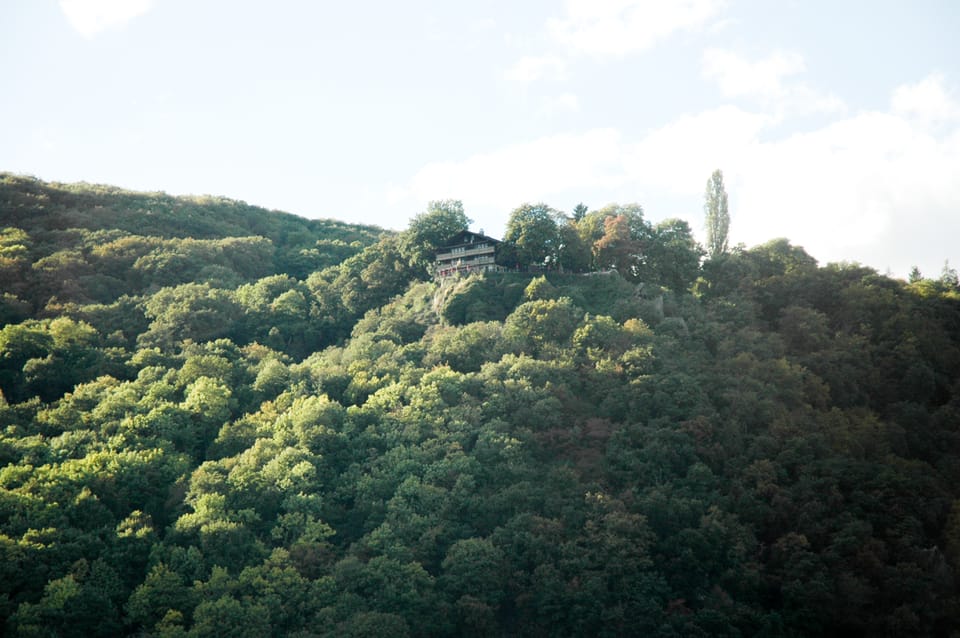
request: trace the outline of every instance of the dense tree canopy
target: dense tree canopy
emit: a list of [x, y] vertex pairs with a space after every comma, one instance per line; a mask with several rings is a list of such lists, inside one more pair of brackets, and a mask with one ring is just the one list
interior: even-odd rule
[[518, 265], [542, 267], [556, 262], [558, 253], [559, 237], [557, 221], [558, 211], [542, 203], [536, 204], [525, 204], [512, 211], [507, 223], [504, 241], [514, 251], [511, 255]]
[[514, 271], [427, 282], [423, 260], [443, 234], [468, 222], [456, 201], [433, 204], [399, 235], [296, 219], [221, 200], [198, 202], [98, 187], [51, 185], [5, 175], [0, 190], [5, 213], [0, 241], [0, 617], [5, 635], [300, 636], [927, 636], [959, 633], [960, 510], [960, 293], [954, 278], [895, 280], [854, 264], [820, 264], [785, 238], [716, 255], [706, 261], [684, 221], [646, 222], [638, 205], [578, 209], [570, 220], [544, 205], [517, 208], [510, 241], [536, 273]]
[[413, 217], [401, 240], [401, 251], [409, 259], [411, 266], [422, 268], [425, 274], [430, 271], [436, 250], [452, 237], [461, 231], [468, 229], [471, 221], [464, 212], [462, 203], [458, 200], [429, 201], [426, 211]]

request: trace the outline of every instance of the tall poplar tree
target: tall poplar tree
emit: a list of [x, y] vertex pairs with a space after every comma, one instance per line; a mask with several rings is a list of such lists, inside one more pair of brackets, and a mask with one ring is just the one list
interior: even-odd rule
[[730, 220], [728, 209], [728, 198], [724, 187], [722, 172], [718, 169], [713, 172], [707, 183], [705, 195], [705, 221], [707, 237], [707, 244], [708, 254], [712, 258], [727, 252]]

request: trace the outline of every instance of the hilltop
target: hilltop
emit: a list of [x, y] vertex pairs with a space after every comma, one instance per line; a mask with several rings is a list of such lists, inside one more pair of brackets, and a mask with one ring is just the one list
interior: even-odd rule
[[332, 220], [310, 220], [282, 212], [270, 211], [226, 198], [205, 197], [175, 197], [160, 193], [139, 193], [101, 185], [48, 183], [29, 177], [0, 172], [0, 228], [5, 228], [1, 240], [0, 282], [6, 292], [16, 294], [38, 311], [53, 297], [58, 302], [111, 302], [125, 294], [139, 294], [146, 288], [190, 281], [235, 284], [282, 272], [301, 279], [309, 273], [337, 263], [375, 242], [385, 231], [375, 227], [348, 224]]

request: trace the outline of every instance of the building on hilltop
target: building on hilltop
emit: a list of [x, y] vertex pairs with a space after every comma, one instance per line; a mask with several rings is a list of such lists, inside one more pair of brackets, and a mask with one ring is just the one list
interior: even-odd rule
[[450, 238], [436, 253], [434, 274], [437, 279], [476, 272], [486, 272], [503, 270], [495, 263], [496, 250], [501, 241], [481, 234], [465, 230]]

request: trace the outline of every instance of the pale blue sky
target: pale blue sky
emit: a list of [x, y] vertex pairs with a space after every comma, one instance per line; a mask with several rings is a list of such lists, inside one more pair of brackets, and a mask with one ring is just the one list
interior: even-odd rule
[[432, 1], [333, 3], [292, 0], [4, 0], [0, 5], [0, 60], [4, 77], [0, 114], [0, 168], [49, 180], [109, 183], [131, 189], [221, 195], [310, 217], [329, 217], [399, 229], [431, 199], [461, 198], [476, 228], [499, 236], [511, 209], [526, 201], [542, 201], [566, 211], [582, 201], [594, 209], [610, 202], [640, 202], [651, 222], [681, 216], [700, 234], [704, 185], [713, 168], [723, 169], [731, 202], [732, 240], [750, 245], [785, 235], [824, 263], [846, 258], [904, 277], [912, 264], [935, 277], [946, 259], [960, 268], [960, 3], [952, 1], [593, 0], [459, 3]]

